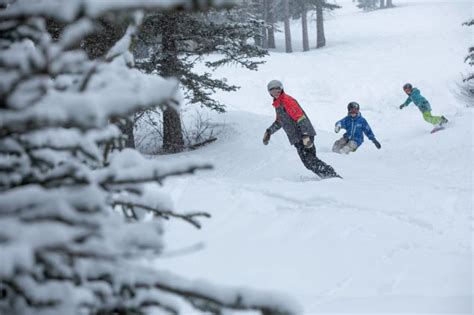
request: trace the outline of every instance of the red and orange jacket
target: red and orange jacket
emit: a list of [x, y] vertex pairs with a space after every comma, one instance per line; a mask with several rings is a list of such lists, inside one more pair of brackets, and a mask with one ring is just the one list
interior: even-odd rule
[[276, 119], [272, 125], [266, 130], [271, 134], [276, 133], [282, 126], [287, 135], [289, 140], [292, 145], [301, 141], [303, 136], [306, 135], [313, 137], [317, 134], [316, 133], [309, 119], [301, 107], [296, 100], [282, 91], [279, 97], [272, 102], [276, 112]]

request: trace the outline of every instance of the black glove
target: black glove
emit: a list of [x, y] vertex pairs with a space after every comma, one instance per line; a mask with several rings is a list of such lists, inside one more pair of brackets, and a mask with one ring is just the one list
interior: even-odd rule
[[377, 149], [380, 149], [381, 148], [381, 144], [375, 139], [373, 140], [372, 140]]
[[399, 109], [403, 109], [405, 106], [405, 104], [401, 104], [399, 107]]
[[304, 136], [303, 136], [302, 140], [304, 147], [308, 149], [312, 147], [313, 146], [313, 142], [312, 142], [310, 137], [306, 135]]
[[267, 130], [266, 130], [263, 137], [263, 143], [264, 145], [268, 145], [270, 139], [270, 135], [271, 136], [269, 131]]

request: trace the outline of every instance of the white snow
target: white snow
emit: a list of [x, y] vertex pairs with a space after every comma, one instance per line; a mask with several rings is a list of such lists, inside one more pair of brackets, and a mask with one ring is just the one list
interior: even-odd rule
[[123, 65], [123, 60], [115, 60], [111, 63], [99, 67], [100, 75], [91, 80], [92, 89], [80, 94], [75, 91], [51, 91], [40, 101], [23, 112], [4, 111], [0, 117], [0, 126], [6, 128], [18, 125], [23, 125], [33, 120], [60, 126], [67, 125], [73, 125], [100, 126], [111, 117], [128, 113], [136, 109], [137, 105], [143, 108], [147, 107], [151, 104], [162, 104], [175, 95], [177, 87], [175, 80], [167, 80], [157, 76], [146, 75], [135, 69], [130, 70]]
[[[218, 93], [216, 98], [228, 105], [229, 113], [214, 116], [215, 121], [225, 122], [228, 129], [217, 142], [199, 150], [171, 156], [160, 156], [160, 160], [184, 161], [199, 159], [210, 161], [215, 167], [214, 171], [199, 173], [194, 176], [169, 180], [164, 188], [171, 193], [175, 207], [181, 211], [204, 210], [213, 214], [200, 231], [178, 221], [169, 223], [165, 236], [170, 252], [201, 243], [207, 244], [203, 250], [185, 255], [157, 260], [155, 264], [191, 278], [201, 278], [222, 284], [288, 292], [302, 305], [306, 314], [472, 313], [473, 169], [473, 112], [456, 96], [457, 84], [470, 68], [462, 62], [472, 39], [472, 29], [461, 25], [472, 16], [472, 1], [393, 0], [396, 8], [366, 13], [356, 8], [351, 0], [339, 0], [342, 7], [326, 23], [327, 47], [315, 51], [315, 23], [310, 23], [311, 52], [302, 52], [299, 21], [292, 22], [293, 54], [285, 54], [283, 33], [277, 33], [277, 46], [257, 73], [232, 67], [216, 70], [215, 77], [225, 77], [242, 88], [234, 93]], [[305, 169], [281, 130], [273, 136], [268, 146], [262, 146], [263, 131], [274, 121], [274, 111], [265, 86], [270, 79], [282, 79], [287, 93], [299, 101], [317, 129], [316, 145], [319, 157], [333, 166], [345, 179], [316, 180], [313, 174]], [[342, 135], [334, 133], [334, 123], [346, 114], [346, 104], [356, 100], [382, 146], [380, 151], [367, 139], [357, 152], [349, 155], [338, 155], [331, 152], [332, 143]], [[400, 111], [397, 106], [407, 98], [400, 87], [407, 82], [413, 83], [431, 103], [434, 115], [444, 114], [451, 122], [446, 130], [433, 134], [415, 105]]]
[[33, 2], [30, 0], [17, 0], [9, 6], [9, 10], [0, 12], [0, 17], [18, 17], [36, 15], [42, 15], [70, 22], [82, 14], [92, 17], [98, 17], [108, 12], [121, 10], [123, 11], [140, 9], [145, 8], [159, 10], [173, 9], [179, 7], [187, 9], [200, 8], [204, 9], [209, 8], [212, 3], [218, 6], [228, 6], [235, 2], [235, 0], [196, 0], [192, 1], [186, 0], [121, 0], [115, 1], [103, 0], [99, 1], [95, 0], [36, 0]]
[[84, 34], [89, 34], [94, 30], [94, 26], [91, 20], [87, 18], [82, 18], [76, 22], [66, 27], [61, 35], [59, 45], [63, 48], [70, 47], [78, 43], [84, 38]]

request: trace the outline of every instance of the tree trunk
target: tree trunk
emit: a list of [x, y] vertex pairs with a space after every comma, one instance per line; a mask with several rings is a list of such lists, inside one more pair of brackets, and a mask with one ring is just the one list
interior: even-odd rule
[[316, 48], [320, 48], [325, 46], [326, 45], [326, 41], [324, 31], [323, 9], [323, 5], [322, 0], [318, 0], [316, 6], [316, 15], [317, 21], [316, 25], [317, 29], [317, 43]]
[[393, 5], [392, 0], [387, 0], [386, 7], [388, 8], [393, 7]]
[[126, 136], [125, 142], [120, 141], [120, 143], [118, 147], [121, 151], [124, 147], [131, 148], [135, 148], [134, 133], [134, 121], [133, 117], [127, 117], [126, 119], [124, 118], [119, 119], [113, 118], [110, 122], [118, 127], [122, 134]]
[[380, 0], [380, 7], [381, 9], [385, 8], [385, 0]]
[[[268, 14], [269, 0], [261, 0], [260, 5], [261, 5], [262, 13], [262, 17], [265, 22], [267, 22], [268, 18]], [[267, 47], [268, 49], [268, 40], [267, 29], [265, 25], [262, 29], [262, 43], [261, 47], [266, 49]]]
[[[163, 151], [173, 153], [182, 151], [184, 144], [180, 115], [173, 107], [168, 107], [163, 114]], [[166, 28], [164, 28], [162, 35], [162, 52], [164, 56], [162, 71], [161, 75], [167, 77], [176, 76], [178, 72], [178, 59], [176, 41], [175, 43], [174, 35], [176, 27], [176, 14], [170, 14]]]
[[168, 107], [163, 113], [163, 151], [169, 153], [174, 153], [179, 152], [183, 150], [184, 144], [182, 133], [180, 114], [172, 107]]
[[132, 118], [131, 117], [127, 119], [126, 118], [124, 126], [122, 124], [120, 130], [121, 128], [122, 133], [126, 135], [127, 138], [125, 142], [125, 147], [135, 149], [134, 129], [134, 122]]
[[307, 11], [306, 4], [304, 1], [302, 4], [302, 27], [303, 47], [303, 51], [309, 51], [309, 42], [308, 35], [307, 16]]
[[274, 26], [275, 22], [274, 11], [274, 2], [270, 0], [269, 1], [269, 10], [267, 16], [268, 21], [266, 22], [269, 24], [268, 33], [268, 48], [276, 48], [275, 41], [275, 37]]
[[286, 53], [291, 53], [292, 51], [291, 32], [290, 30], [289, 11], [289, 0], [285, 0], [283, 1], [284, 7], [284, 18], [285, 36]]

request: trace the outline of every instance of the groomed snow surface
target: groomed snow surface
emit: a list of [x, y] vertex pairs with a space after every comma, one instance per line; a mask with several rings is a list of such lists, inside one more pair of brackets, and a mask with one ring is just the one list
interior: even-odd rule
[[[165, 184], [177, 208], [183, 211], [204, 210], [212, 213], [212, 219], [203, 222], [203, 230], [197, 230], [183, 222], [170, 222], [166, 235], [168, 256], [155, 261], [156, 266], [192, 278], [210, 280], [219, 284], [279, 291], [290, 294], [302, 306], [304, 314], [449, 314], [472, 313], [473, 150], [473, 112], [456, 95], [457, 85], [468, 69], [463, 60], [472, 41], [472, 30], [460, 24], [472, 17], [473, 4], [469, 1], [454, 0], [438, 1], [394, 0], [396, 8], [365, 13], [357, 8], [351, 0], [338, 1], [343, 7], [326, 20], [327, 47], [315, 50], [315, 21], [310, 24], [311, 52], [302, 52], [300, 21], [292, 21], [293, 54], [285, 54], [283, 33], [277, 33], [277, 46], [257, 73], [227, 66], [214, 74], [242, 87], [236, 93], [218, 93], [217, 98], [229, 105], [227, 114], [212, 116], [215, 122], [226, 122], [218, 141], [199, 150], [160, 158], [164, 160], [202, 160], [214, 164], [214, 170], [169, 180]], [[299, 101], [317, 129], [316, 145], [319, 157], [333, 166], [345, 179], [320, 180], [304, 167], [282, 130], [273, 136], [268, 146], [262, 145], [263, 131], [274, 121], [274, 112], [265, 84], [272, 79], [282, 79], [287, 93]], [[339, 155], [331, 152], [332, 143], [342, 135], [333, 132], [334, 122], [346, 115], [346, 104], [356, 100], [382, 146], [380, 151], [367, 139], [357, 152], [349, 155]], [[413, 83], [431, 103], [434, 115], [444, 114], [451, 122], [446, 130], [430, 135], [431, 126], [425, 122], [417, 108], [412, 105], [402, 110], [397, 107], [406, 99], [401, 87], [406, 82]]]

